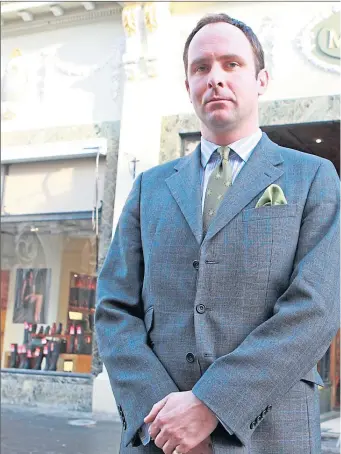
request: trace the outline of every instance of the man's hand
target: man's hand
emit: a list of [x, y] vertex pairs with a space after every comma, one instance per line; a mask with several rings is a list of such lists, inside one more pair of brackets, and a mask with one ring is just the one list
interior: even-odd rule
[[200, 443], [194, 448], [187, 452], [189, 453], [186, 454], [213, 454], [212, 446], [211, 437], [208, 437]]
[[[151, 411], [144, 420], [145, 423], [152, 423], [149, 428], [149, 432], [157, 447], [161, 448], [165, 454], [172, 454], [175, 449], [181, 453], [189, 453], [211, 434], [218, 424], [218, 420], [212, 411], [199, 400], [191, 391], [171, 393], [153, 406]], [[197, 452], [193, 450], [193, 454]]]

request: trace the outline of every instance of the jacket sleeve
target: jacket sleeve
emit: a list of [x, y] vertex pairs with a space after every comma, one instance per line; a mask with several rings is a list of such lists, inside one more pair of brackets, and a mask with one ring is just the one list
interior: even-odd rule
[[292, 272], [287, 290], [279, 297], [275, 304], [272, 317], [254, 329], [234, 351], [216, 360], [194, 386], [193, 393], [209, 407], [219, 418], [225, 427], [231, 428], [242, 444], [247, 445], [256, 426], [292, 386], [306, 375], [322, 357], [328, 348], [339, 327], [340, 253], [339, 218], [340, 188], [338, 176], [331, 162], [323, 159], [313, 179], [304, 208], [298, 242]]
[[95, 329], [98, 345], [99, 353], [107, 370], [113, 392], [123, 423], [123, 442], [127, 447], [131, 441], [134, 446], [141, 443], [138, 434], [138, 430], [143, 424], [143, 419], [150, 411], [153, 405], [172, 392], [178, 392], [179, 390], [157, 357], [147, 343], [147, 333], [144, 321], [144, 312], [141, 294], [144, 276], [144, 265], [140, 229], [140, 197], [142, 174], [137, 177], [121, 214], [115, 234], [103, 266], [99, 274], [97, 286], [97, 302], [95, 316]]

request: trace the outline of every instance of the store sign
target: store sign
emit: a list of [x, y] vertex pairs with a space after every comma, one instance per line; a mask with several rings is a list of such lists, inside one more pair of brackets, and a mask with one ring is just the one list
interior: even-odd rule
[[315, 48], [313, 51], [314, 55], [321, 60], [329, 64], [340, 65], [340, 40], [341, 36], [340, 31], [340, 12], [338, 12], [333, 14], [326, 19], [317, 24], [313, 29], [313, 33], [315, 37]]
[[340, 61], [340, 6], [334, 5], [330, 8], [326, 8], [323, 14], [319, 13], [308, 22], [300, 32], [296, 39], [297, 46], [305, 56], [313, 65], [330, 72], [340, 73], [341, 68]]
[[318, 36], [317, 40], [318, 46], [321, 51], [327, 55], [340, 59], [340, 42], [341, 34], [334, 29], [322, 28]]

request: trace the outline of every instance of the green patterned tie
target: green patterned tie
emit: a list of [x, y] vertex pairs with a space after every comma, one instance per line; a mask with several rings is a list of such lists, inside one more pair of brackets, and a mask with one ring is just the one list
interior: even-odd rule
[[211, 222], [215, 215], [227, 189], [232, 185], [232, 167], [228, 160], [231, 149], [227, 146], [224, 147], [219, 147], [217, 150], [221, 157], [221, 161], [219, 165], [216, 166], [209, 178], [205, 197], [203, 215], [203, 228], [205, 235]]

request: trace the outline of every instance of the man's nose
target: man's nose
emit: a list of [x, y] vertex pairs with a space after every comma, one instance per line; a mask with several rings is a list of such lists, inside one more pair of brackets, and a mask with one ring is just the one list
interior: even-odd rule
[[224, 78], [223, 73], [221, 69], [215, 68], [216, 69], [212, 69], [208, 79], [208, 88], [214, 88], [218, 87], [222, 88], [224, 85]]

